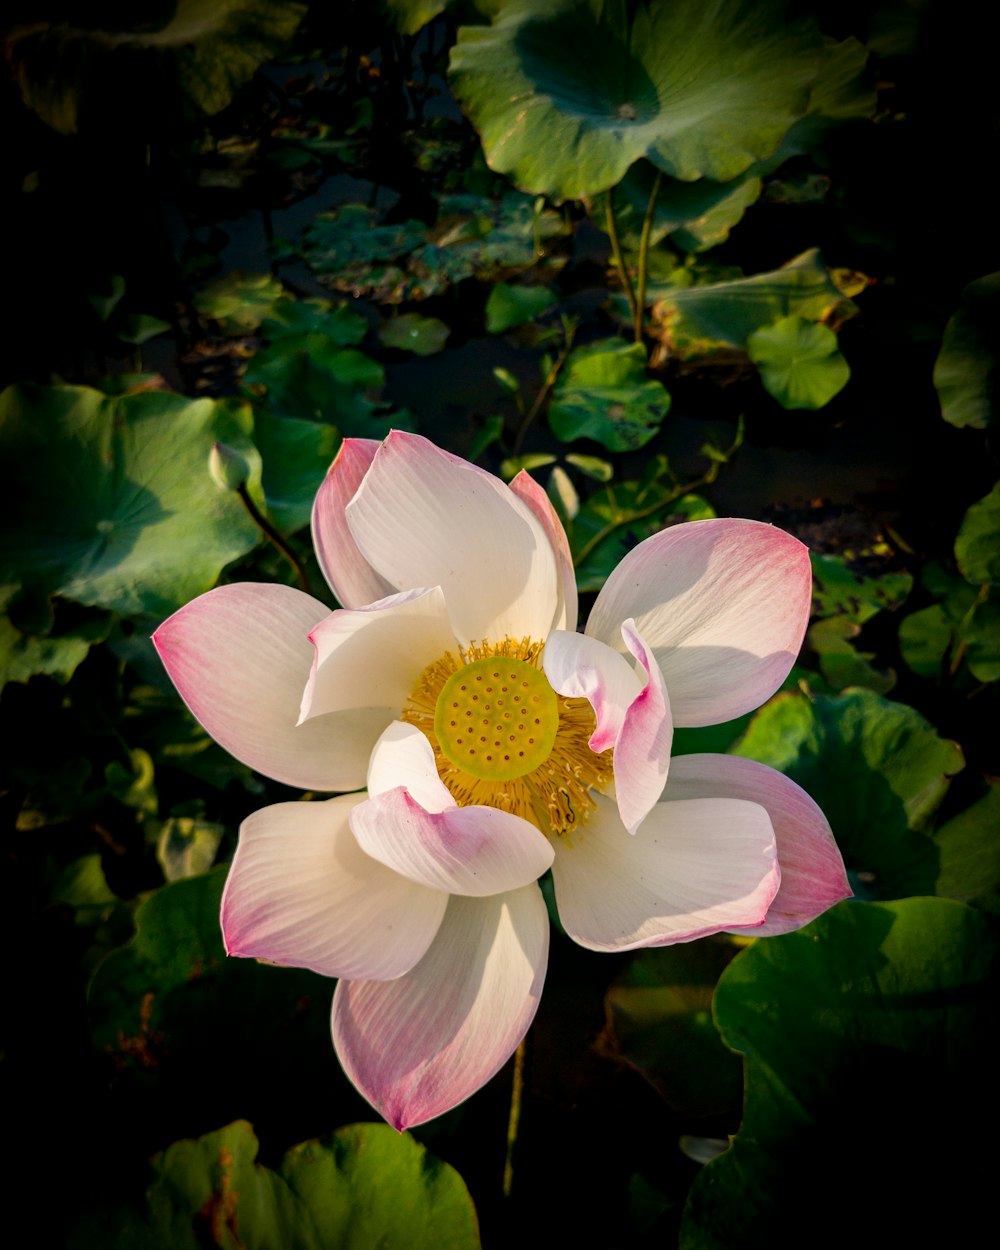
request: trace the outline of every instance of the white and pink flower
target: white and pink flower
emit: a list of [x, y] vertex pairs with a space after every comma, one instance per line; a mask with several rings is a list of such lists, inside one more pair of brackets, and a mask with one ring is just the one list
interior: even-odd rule
[[808, 618], [811, 582], [807, 550], [782, 530], [747, 520], [714, 520], [682, 524], [651, 537], [627, 555], [601, 590], [583, 635], [576, 632], [577, 596], [567, 539], [545, 493], [523, 473], [510, 486], [417, 436], [396, 432], [383, 443], [347, 439], [316, 499], [312, 529], [321, 568], [343, 608], [335, 609], [284, 585], [223, 585], [187, 605], [162, 625], [153, 640], [177, 688], [200, 723], [232, 754], [260, 772], [299, 789], [349, 793], [324, 801], [281, 803], [246, 820], [223, 900], [222, 923], [228, 953], [302, 966], [337, 978], [332, 1035], [345, 1070], [366, 1098], [397, 1128], [419, 1124], [464, 1100], [498, 1070], [523, 1038], [537, 1007], [547, 963], [548, 920], [537, 880], [551, 867], [562, 925], [583, 946], [609, 951], [682, 942], [722, 930], [774, 935], [798, 927], [849, 894], [841, 858], [821, 811], [797, 785], [767, 767], [729, 755], [669, 756], [673, 727], [720, 723], [754, 709], [777, 689], [795, 660]]

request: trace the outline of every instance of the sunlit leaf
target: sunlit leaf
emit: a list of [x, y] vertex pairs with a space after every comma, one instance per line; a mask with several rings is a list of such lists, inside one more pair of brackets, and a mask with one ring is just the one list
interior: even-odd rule
[[409, 351], [419, 356], [432, 355], [443, 350], [451, 329], [439, 318], [427, 317], [414, 313], [407, 313], [390, 319], [382, 324], [379, 331], [379, 337], [383, 345]]
[[526, 190], [561, 200], [590, 196], [618, 183], [632, 163], [645, 156], [664, 172], [685, 181], [708, 176], [724, 183], [773, 150], [808, 102], [808, 88], [818, 69], [821, 44], [811, 20], [784, 20], [784, 4], [724, 0], [709, 9], [695, 0], [655, 0], [632, 9], [620, 0], [507, 0], [491, 27], [463, 27], [450, 61], [451, 85], [479, 131], [489, 165]]
[[83, 1250], [88, 1233], [102, 1231], [101, 1244], [115, 1250], [203, 1250], [207, 1228], [213, 1245], [223, 1250], [368, 1250], [372, 1247], [411, 1247], [415, 1250], [477, 1250], [480, 1244], [475, 1209], [460, 1175], [409, 1137], [381, 1124], [362, 1123], [343, 1127], [327, 1138], [303, 1142], [291, 1148], [274, 1170], [256, 1162], [258, 1143], [249, 1123], [238, 1121], [195, 1140], [178, 1141], [152, 1160], [153, 1179], [146, 1192], [144, 1209], [121, 1209], [97, 1218], [79, 1231], [72, 1250]]
[[836, 336], [827, 326], [809, 322], [797, 314], [756, 330], [748, 336], [746, 344], [749, 357], [758, 368], [764, 386], [783, 407], [790, 409], [818, 409], [828, 403], [846, 384], [850, 376], [850, 369], [839, 349]]
[[[800, 1244], [806, 1214], [822, 1219], [823, 1239], [925, 1243], [927, 1237], [980, 1226], [979, 1217], [989, 1219], [991, 1160], [979, 1147], [983, 1110], [994, 1094], [996, 927], [988, 917], [946, 899], [908, 899], [884, 904], [843, 903], [799, 932], [758, 942], [735, 958], [721, 978], [715, 1000], [716, 1019], [727, 1043], [746, 1057], [746, 1099], [743, 1123], [729, 1150], [706, 1166], [691, 1190], [680, 1237], [681, 1250], [731, 1250], [749, 1246]], [[879, 1200], [860, 1211], [851, 1196], [868, 1192], [877, 1177]]]
[[212, 822], [186, 817], [175, 817], [164, 822], [157, 841], [157, 858], [168, 882], [175, 881], [205, 873], [211, 868], [224, 832], [223, 826]]
[[649, 377], [646, 370], [646, 351], [642, 344], [631, 344], [619, 339], [607, 339], [573, 350], [554, 389], [549, 414], [549, 424], [556, 437], [567, 443], [583, 437], [593, 439], [611, 451], [633, 450], [644, 445], [655, 435], [670, 406], [670, 396], [661, 383]]
[[940, 857], [940, 870], [935, 893], [965, 901], [1000, 893], [1000, 784], [992, 783], [983, 797], [942, 825], [934, 834]]
[[486, 306], [486, 328], [489, 333], [497, 334], [530, 321], [539, 316], [555, 303], [553, 292], [546, 287], [530, 286], [511, 286], [500, 281], [491, 290]]
[[268, 273], [246, 273], [240, 270], [234, 270], [209, 282], [194, 295], [193, 302], [199, 313], [217, 322], [226, 333], [245, 334], [255, 331], [273, 311], [276, 303], [284, 297], [284, 289], [281, 283]]
[[291, 533], [309, 524], [315, 496], [341, 442], [339, 431], [331, 425], [276, 416], [262, 409], [254, 417], [254, 439], [263, 460], [262, 484], [270, 517], [281, 531]]
[[968, 509], [963, 519], [955, 543], [955, 555], [963, 576], [974, 585], [989, 583], [1000, 584], [1000, 482], [989, 494]]
[[27, 578], [47, 591], [126, 614], [166, 614], [213, 585], [225, 564], [249, 551], [261, 537], [236, 496], [217, 489], [208, 474], [209, 452], [217, 440], [241, 449], [259, 478], [260, 459], [250, 440], [250, 413], [207, 399], [193, 401], [167, 392], [138, 393], [112, 399], [86, 387], [10, 388], [0, 399], [0, 490], [14, 518], [0, 537], [0, 582]]

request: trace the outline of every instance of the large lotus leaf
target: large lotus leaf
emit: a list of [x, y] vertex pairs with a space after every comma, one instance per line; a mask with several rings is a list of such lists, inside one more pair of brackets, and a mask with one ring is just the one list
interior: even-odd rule
[[632, 7], [622, 0], [510, 0], [490, 27], [462, 28], [449, 65], [452, 86], [480, 133], [488, 163], [527, 191], [546, 194], [557, 201], [591, 196], [619, 182], [633, 162], [645, 156], [665, 173], [686, 181], [704, 177], [727, 182], [773, 151], [796, 117], [804, 113], [821, 54], [821, 41], [812, 20], [786, 20], [783, 0], [720, 0], [709, 7], [697, 0], [652, 0]]
[[849, 869], [855, 873], [855, 886], [883, 899], [933, 891], [938, 869], [938, 856], [932, 840], [922, 831], [947, 792], [950, 778], [965, 765], [957, 744], [940, 738], [924, 718], [911, 707], [884, 699], [871, 691], [853, 690], [836, 697], [818, 696], [811, 701], [801, 694], [781, 694], [758, 712], [734, 751], [784, 771], [814, 797], [827, 816]]
[[968, 509], [961, 524], [955, 543], [955, 555], [962, 574], [973, 585], [989, 584], [1000, 585], [1000, 482], [989, 494]]
[[847, 384], [851, 371], [839, 349], [836, 336], [827, 326], [809, 321], [796, 314], [756, 330], [747, 337], [746, 348], [751, 361], [756, 365], [765, 388], [784, 408], [814, 410], [824, 406]]
[[110, 631], [111, 621], [106, 617], [92, 619], [54, 635], [38, 636], [25, 634], [5, 615], [0, 615], [0, 688], [10, 681], [26, 682], [33, 676], [43, 674], [63, 683], [68, 680], [94, 644], [104, 641]]
[[214, 442], [221, 441], [237, 449], [249, 465], [251, 481], [259, 482], [261, 459], [249, 439], [252, 423], [249, 412], [210, 399], [191, 400], [165, 392], [145, 392], [110, 398], [86, 387], [9, 388], [0, 399], [0, 494], [13, 518], [0, 535], [0, 584], [21, 578], [45, 591], [127, 614], [166, 614], [213, 585], [224, 565], [249, 551], [261, 537], [235, 494], [219, 490], [208, 473], [209, 455]]
[[992, 919], [950, 900], [921, 898], [881, 904], [843, 903], [799, 932], [758, 942], [738, 956], [722, 975], [715, 997], [715, 1017], [727, 1043], [745, 1056], [746, 1088], [744, 1121], [730, 1148], [701, 1172], [691, 1190], [680, 1237], [681, 1250], [746, 1250], [764, 1245], [881, 1244], [972, 1244], [992, 1215], [993, 1151], [983, 1145], [983, 1116], [996, 1107], [997, 931]]
[[701, 354], [722, 348], [743, 348], [753, 332], [788, 317], [797, 316], [816, 322], [835, 307], [842, 312], [853, 312], [853, 305], [846, 301], [830, 277], [817, 250], [811, 249], [776, 270], [728, 281], [685, 288], [668, 288], [656, 291], [653, 317], [661, 334], [675, 352], [682, 355]]
[[1000, 358], [1000, 274], [992, 274], [968, 284], [963, 293], [962, 304], [947, 324], [933, 374], [944, 419], [958, 427], [984, 428], [993, 422], [998, 378], [997, 369]]
[[264, 409], [255, 414], [254, 438], [263, 460], [262, 484], [270, 517], [280, 530], [291, 533], [309, 523], [314, 499], [341, 442], [339, 432], [331, 425], [276, 416]]
[[643, 446], [655, 435], [670, 406], [670, 396], [661, 383], [648, 377], [646, 370], [646, 351], [642, 344], [629, 344], [617, 338], [597, 342], [572, 352], [554, 390], [549, 415], [550, 426], [556, 437], [567, 443], [585, 437], [595, 440], [611, 451], [628, 451]]
[[110, 113], [112, 106], [136, 108], [136, 100], [123, 101], [122, 92], [147, 89], [146, 107], [163, 103], [153, 94], [172, 78], [181, 94], [208, 115], [224, 109], [262, 63], [275, 55], [290, 40], [307, 8], [294, 0], [177, 0], [174, 5], [147, 4], [129, 12], [130, 26], [121, 28], [122, 6], [113, 3], [88, 7], [86, 26], [65, 22], [36, 22], [15, 28], [7, 35], [7, 48], [25, 101], [47, 124], [66, 134], [76, 131], [88, 108], [100, 98], [102, 111]]
[[255, 1162], [259, 1145], [249, 1123], [238, 1121], [195, 1140], [178, 1141], [152, 1160], [153, 1179], [143, 1209], [122, 1209], [95, 1217], [77, 1231], [72, 1250], [95, 1244], [89, 1237], [101, 1232], [99, 1244], [118, 1250], [200, 1250], [209, 1244], [224, 1250], [368, 1250], [372, 1247], [411, 1247], [415, 1250], [477, 1250], [480, 1244], [475, 1209], [460, 1175], [405, 1134], [398, 1134], [384, 1124], [350, 1124], [326, 1138], [304, 1142], [289, 1149], [275, 1171]]
[[465, 24], [478, 20], [486, 22], [501, 8], [503, 0], [381, 0], [382, 7], [401, 34], [415, 35], [436, 16], [446, 11]]
[[227, 334], [248, 334], [256, 330], [266, 318], [272, 315], [276, 302], [286, 302], [283, 285], [269, 273], [246, 273], [240, 270], [234, 270], [209, 282], [195, 294], [193, 304], [202, 315], [217, 321]]
[[985, 795], [969, 807], [946, 822], [935, 833], [934, 838], [940, 853], [940, 871], [935, 893], [961, 900], [982, 899], [1000, 894], [1000, 783], [990, 785]]

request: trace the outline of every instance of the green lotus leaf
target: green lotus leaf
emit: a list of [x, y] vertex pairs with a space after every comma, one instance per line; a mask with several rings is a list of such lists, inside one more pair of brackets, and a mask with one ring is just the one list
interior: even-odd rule
[[1000, 482], [989, 494], [968, 509], [961, 524], [955, 543], [955, 555], [960, 569], [966, 580], [974, 585], [991, 584], [1000, 584]]
[[996, 783], [989, 786], [985, 795], [945, 823], [935, 832], [934, 839], [939, 849], [941, 864], [935, 893], [961, 900], [984, 899], [1000, 892], [1000, 785]]
[[171, 5], [145, 3], [129, 13], [131, 24], [123, 29], [120, 23], [124, 7], [114, 4], [88, 5], [86, 25], [72, 25], [72, 21], [36, 22], [13, 28], [6, 36], [6, 50], [26, 103], [51, 127], [65, 134], [75, 133], [90, 111], [113, 115], [115, 108], [163, 108], [162, 89], [170, 85], [203, 112], [211, 115], [225, 108], [263, 62], [273, 57], [290, 40], [307, 8], [294, 0], [178, 0]]
[[845, 386], [850, 376], [850, 369], [839, 349], [836, 336], [827, 326], [810, 322], [797, 314], [756, 330], [748, 336], [746, 346], [749, 357], [758, 368], [763, 385], [784, 408], [813, 410], [823, 407]]
[[253, 424], [249, 410], [209, 399], [191, 400], [165, 392], [145, 392], [110, 398], [86, 387], [9, 388], [0, 399], [0, 493], [14, 517], [0, 537], [0, 585], [24, 579], [47, 592], [131, 615], [166, 615], [213, 585], [224, 565], [251, 550], [261, 537], [235, 493], [218, 490], [209, 474], [209, 454], [217, 440], [235, 448], [249, 464], [251, 489], [259, 491], [260, 457], [250, 440]]
[[653, 316], [666, 342], [678, 355], [706, 354], [719, 349], [744, 348], [750, 335], [755, 331], [788, 317], [796, 316], [816, 322], [833, 309], [843, 314], [853, 312], [854, 306], [845, 299], [828, 274], [818, 251], [811, 249], [790, 261], [780, 269], [733, 280], [684, 288], [650, 288], [650, 294], [655, 300]]
[[443, 349], [450, 333], [448, 325], [439, 319], [409, 312], [393, 318], [382, 324], [379, 333], [380, 340], [385, 346], [392, 347], [411, 352], [419, 356], [426, 356], [435, 354]]
[[398, 31], [405, 35], [416, 35], [427, 23], [440, 14], [446, 12], [464, 23], [469, 23], [477, 19], [486, 22], [502, 7], [503, 0], [381, 0], [381, 4]]
[[[680, 1250], [746, 1250], [763, 1245], [801, 1245], [804, 1219], [821, 1219], [823, 1243], [924, 1244], [943, 1238], [973, 1239], [991, 1212], [991, 1151], [979, 1149], [983, 1109], [996, 1098], [995, 1065], [997, 930], [993, 919], [948, 899], [918, 898], [889, 903], [842, 903], [799, 932], [758, 942], [736, 957], [721, 977], [715, 997], [715, 1018], [727, 1044], [745, 1056], [746, 1088], [743, 1123], [730, 1148], [703, 1169], [691, 1189], [680, 1235]], [[855, 1198], [877, 1185], [878, 1199], [860, 1212]]]
[[958, 427], [985, 428], [993, 422], [998, 379], [997, 363], [1000, 358], [1000, 274], [992, 274], [968, 284], [963, 292], [962, 304], [947, 324], [933, 374], [944, 420]]
[[938, 680], [949, 670], [953, 675], [963, 662], [977, 682], [989, 683], [1000, 679], [1000, 601], [995, 590], [984, 595], [960, 579], [950, 579], [943, 589], [944, 596], [941, 601], [909, 615], [901, 621], [899, 633], [900, 650], [907, 665], [920, 676]]
[[263, 460], [262, 484], [271, 521], [283, 532], [291, 533], [309, 524], [315, 496], [340, 445], [341, 438], [337, 428], [327, 424], [276, 416], [265, 409], [256, 412], [254, 426], [254, 439]]
[[965, 766], [958, 744], [939, 737], [931, 725], [913, 709], [866, 690], [850, 690], [836, 697], [818, 696], [811, 701], [801, 694], [783, 693], [759, 710], [734, 752], [777, 768], [801, 785], [822, 806], [849, 868], [856, 874], [854, 886], [882, 899], [932, 891], [938, 870], [938, 854], [924, 830], [947, 792], [951, 777]]
[[646, 350], [642, 344], [629, 344], [619, 339], [608, 339], [573, 351], [554, 389], [549, 414], [550, 426], [556, 437], [567, 443], [584, 437], [593, 439], [612, 451], [633, 450], [644, 445], [655, 435], [670, 406], [670, 396], [661, 383], [649, 378], [646, 371]]
[[524, 189], [558, 200], [589, 197], [618, 183], [631, 165], [644, 156], [669, 176], [686, 181], [706, 177], [725, 183], [773, 152], [793, 121], [805, 111], [822, 52], [821, 39], [812, 20], [787, 20], [782, 0], [720, 0], [709, 7], [696, 0], [655, 0], [633, 7], [624, 0], [509, 0], [490, 27], [463, 27], [450, 60], [450, 82], [481, 136], [488, 164]]
[[67, 682], [93, 645], [106, 639], [111, 627], [111, 621], [106, 616], [92, 619], [54, 635], [35, 636], [24, 633], [4, 614], [0, 619], [0, 687], [11, 681], [26, 682], [34, 675], [46, 675], [61, 683]]
[[497, 334], [533, 320], [554, 305], [555, 298], [550, 288], [537, 286], [512, 286], [499, 281], [491, 290], [486, 306], [486, 328], [489, 333]]
[[414, 1250], [477, 1250], [480, 1245], [475, 1208], [460, 1175], [405, 1134], [398, 1134], [384, 1124], [365, 1123], [346, 1126], [325, 1138], [293, 1145], [274, 1170], [256, 1162], [258, 1142], [248, 1122], [238, 1121], [197, 1139], [177, 1141], [151, 1161], [153, 1175], [143, 1206], [92, 1214], [76, 1232], [70, 1250], [101, 1244], [113, 1250], [198, 1250], [209, 1244], [226, 1250], [369, 1250], [373, 1247], [410, 1247]]
[[248, 334], [258, 329], [263, 321], [272, 314], [278, 300], [287, 300], [281, 283], [268, 273], [246, 273], [236, 269], [209, 282], [194, 295], [193, 303], [199, 313], [218, 322], [226, 334]]

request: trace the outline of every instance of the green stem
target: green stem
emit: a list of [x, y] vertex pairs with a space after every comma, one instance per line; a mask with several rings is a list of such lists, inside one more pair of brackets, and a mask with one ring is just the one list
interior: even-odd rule
[[634, 325], [637, 318], [637, 303], [635, 291], [625, 263], [624, 257], [621, 249], [613, 206], [613, 193], [610, 187], [606, 194], [606, 229], [611, 245], [612, 255], [628, 304]]
[[576, 326], [568, 319], [564, 325], [564, 345], [546, 375], [542, 385], [530, 407], [524, 415], [516, 433], [512, 445], [512, 456], [517, 456], [520, 452], [527, 431], [538, 415], [553, 387], [570, 353], [575, 334]]
[[510, 1199], [513, 1183], [513, 1153], [517, 1138], [523, 1093], [526, 1046], [526, 1039], [522, 1039], [515, 1053], [505, 1162], [503, 1178], [503, 1196]]
[[662, 173], [657, 171], [648, 203], [641, 230], [638, 266], [638, 287], [634, 323], [634, 335], [636, 343], [642, 341], [644, 313], [648, 272], [648, 253], [655, 206], [662, 179]]
[[310, 593], [308, 579], [303, 565], [285, 539], [261, 513], [249, 495], [246, 484], [244, 483], [237, 488], [237, 492], [248, 514], [265, 536], [293, 568], [299, 588], [306, 593]]

